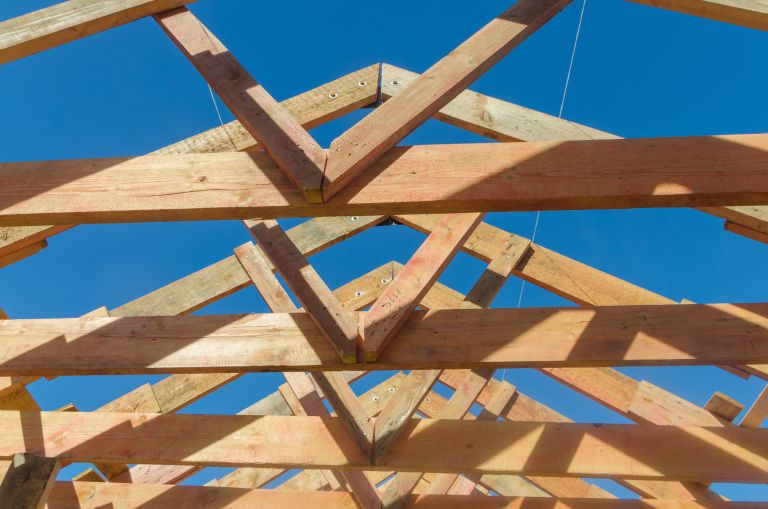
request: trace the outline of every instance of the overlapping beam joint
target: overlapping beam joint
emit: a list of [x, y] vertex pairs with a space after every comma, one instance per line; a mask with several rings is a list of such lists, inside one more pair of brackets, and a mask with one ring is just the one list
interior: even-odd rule
[[[768, 135], [629, 140], [465, 90], [473, 81], [569, 4], [569, 0], [520, 0], [420, 76], [385, 64], [364, 69], [282, 103], [277, 102], [179, 0], [71, 1], [0, 24], [0, 64], [146, 16], [154, 19], [227, 104], [237, 121], [136, 159], [0, 164], [0, 265], [7, 265], [45, 248], [47, 238], [80, 223], [241, 218], [256, 242], [237, 247], [233, 256], [114, 310], [100, 309], [78, 319], [0, 320], [0, 465], [4, 471], [0, 500], [16, 507], [163, 507], [253, 507], [294, 507], [298, 500], [319, 507], [514, 507], [544, 504], [569, 508], [637, 506], [637, 501], [620, 500], [582, 478], [613, 478], [645, 499], [643, 507], [766, 507], [728, 502], [708, 487], [711, 482], [768, 483], [768, 434], [760, 426], [768, 411], [768, 391], [760, 395], [737, 427], [732, 423], [744, 407], [719, 392], [703, 408], [611, 368], [629, 365], [717, 365], [739, 376], [768, 378], [768, 305], [680, 305], [482, 222], [487, 211], [692, 205], [726, 219], [729, 230], [763, 242], [768, 236]], [[332, 292], [307, 260], [310, 255], [389, 218], [429, 234], [405, 266], [392, 262]], [[168, 373], [172, 376], [133, 391], [94, 412], [41, 411], [24, 386], [40, 377], [100, 373]], [[499, 367], [532, 367], [639, 424], [597, 426], [577, 424], [493, 377]], [[285, 371], [286, 385], [236, 416], [175, 415], [177, 411], [249, 371]], [[522, 277], [585, 308], [486, 309], [511, 274]], [[689, 0], [653, 4], [765, 30], [768, 10], [752, 1]], [[397, 148], [397, 144], [431, 116], [505, 143]], [[183, 316], [252, 283], [274, 313], [243, 316]], [[466, 297], [436, 281], [460, 249], [489, 263]], [[383, 103], [324, 150], [306, 130], [360, 107]], [[205, 487], [171, 486], [206, 466], [238, 467]], [[367, 370], [406, 370], [359, 396], [349, 386]], [[53, 482], [61, 463], [86, 462], [96, 465], [69, 483]], [[302, 215], [317, 217], [286, 233], [273, 218]], [[305, 470], [273, 490], [260, 490], [293, 467]], [[120, 199], [98, 200], [104, 189], [113, 189]], [[471, 493], [501, 496], [466, 499]]]

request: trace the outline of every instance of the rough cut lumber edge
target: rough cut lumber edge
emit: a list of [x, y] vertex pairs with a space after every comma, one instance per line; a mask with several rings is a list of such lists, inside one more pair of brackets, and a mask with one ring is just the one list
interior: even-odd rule
[[760, 242], [768, 244], [768, 233], [756, 230], [728, 220], [724, 224], [725, 231], [726, 230]]
[[0, 485], [0, 507], [11, 509], [44, 509], [49, 494], [53, 487], [56, 476], [60, 468], [60, 463], [54, 458], [49, 458], [28, 454], [14, 454]]
[[42, 240], [42, 241], [35, 243], [14, 251], [10, 254], [0, 258], [0, 268], [3, 268], [35, 254], [48, 246], [47, 240]]
[[723, 22], [764, 31], [768, 31], [768, 4], [763, 0], [630, 0], [638, 3]]
[[[377, 100], [377, 84], [380, 66], [376, 64], [341, 77], [333, 81], [288, 99], [279, 103], [307, 129], [317, 126], [373, 103]], [[149, 155], [165, 155], [241, 151], [254, 151], [260, 148], [256, 142], [237, 120], [217, 127], [155, 151]], [[0, 227], [0, 256], [5, 256], [10, 253], [60, 233], [72, 227], [68, 225], [58, 226], [49, 225], [28, 227]]]
[[[123, 509], [165, 509], [169, 507], [180, 507], [191, 509], [205, 509], [212, 507], [209, 502], [214, 499], [216, 509], [252, 509], [256, 507], [275, 509], [294, 509], [299, 506], [316, 509], [357, 509], [355, 502], [350, 493], [325, 491], [289, 492], [270, 490], [251, 490], [240, 488], [222, 488], [202, 486], [171, 486], [57, 482], [51, 494], [49, 509], [70, 509], [74, 508], [91, 509], [95, 507], [119, 507]], [[668, 500], [611, 500], [563, 498], [554, 500], [545, 498], [469, 497], [441, 495], [420, 495], [411, 497], [407, 502], [407, 507], [415, 509], [655, 509], [766, 509], [768, 504], [757, 502], [722, 502], [718, 503]]]
[[[498, 141], [544, 141], [567, 140], [618, 139], [615, 135], [596, 129], [471, 91], [467, 90], [434, 115], [436, 119]], [[720, 207], [700, 208], [701, 211], [723, 218], [755, 230], [768, 234], [768, 206], [736, 206], [734, 207]], [[382, 64], [382, 98], [386, 100], [401, 93], [420, 76], [416, 73], [387, 64]]]
[[372, 163], [397, 144], [521, 43], [569, 4], [571, 0], [518, 0], [513, 6], [493, 20], [429, 69], [400, 97], [382, 105], [331, 143], [323, 182], [322, 193], [326, 201], [359, 175]]
[[751, 427], [755, 428], [759, 427], [768, 415], [768, 385], [760, 394], [745, 415], [740, 424], [742, 426]]
[[[489, 473], [573, 477], [592, 477], [717, 482], [764, 483], [768, 478], [768, 430], [739, 427], [711, 427], [552, 423], [411, 419], [402, 434], [376, 465], [370, 465], [336, 418], [228, 415], [154, 414], [115, 414], [99, 412], [28, 412], [0, 411], [0, 459], [10, 459], [19, 449], [69, 462], [104, 462], [222, 466], [249, 466], [321, 469], [423, 471], [478, 474]], [[185, 441], [173, 440], [184, 429]], [[446, 443], [453, 444], [451, 454], [446, 455]], [[288, 436], [296, 446], [286, 447]]]
[[0, 65], [100, 32], [137, 20], [144, 17], [178, 7], [196, 0], [122, 0], [106, 2], [102, 0], [70, 0], [5, 21], [0, 22]]
[[309, 203], [322, 203], [321, 185], [326, 153], [292, 115], [279, 104], [248, 72], [210, 31], [184, 6], [155, 16], [155, 19], [171, 39], [202, 75], [253, 138], [257, 139], [277, 165], [301, 191]]
[[296, 245], [291, 240], [275, 220], [246, 220], [244, 224], [272, 264], [283, 277], [291, 290], [324, 335], [340, 356], [343, 362], [351, 364], [357, 361], [358, 324], [355, 318], [344, 308]]
[[467, 213], [465, 214], [448, 214], [442, 217], [436, 227], [404, 266], [365, 316], [363, 324], [363, 348], [365, 361], [375, 361], [391, 340], [398, 332], [432, 285], [437, 280], [477, 225], [483, 218], [485, 214]]
[[736, 417], [743, 411], [744, 407], [742, 404], [737, 401], [718, 391], [713, 394], [707, 402], [704, 407], [708, 411], [714, 415], [728, 422], [733, 422]]

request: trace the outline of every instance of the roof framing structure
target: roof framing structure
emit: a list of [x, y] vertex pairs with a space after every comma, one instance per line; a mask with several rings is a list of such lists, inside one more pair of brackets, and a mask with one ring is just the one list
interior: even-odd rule
[[[468, 90], [470, 84], [569, 4], [569, 0], [519, 1], [421, 75], [387, 64], [376, 64], [279, 103], [181, 2], [173, 0], [70, 0], [0, 24], [0, 65], [151, 15], [229, 107], [237, 120], [140, 157], [0, 163], [0, 268], [46, 249], [48, 238], [81, 224], [239, 219], [255, 240], [234, 248], [233, 255], [114, 309], [100, 308], [78, 318], [13, 319], [0, 312], [0, 507], [65, 509], [115, 506], [124, 509], [287, 507], [387, 509], [412, 508], [700, 509], [767, 509], [768, 503], [729, 502], [710, 485], [717, 482], [768, 483], [768, 389], [763, 391], [736, 424], [744, 405], [718, 392], [702, 407], [614, 367], [712, 365], [740, 377], [768, 380], [768, 304], [680, 304], [482, 221], [486, 212], [691, 206], [726, 220], [726, 230], [768, 243], [768, 134], [642, 139], [626, 139]], [[395, 222], [428, 235], [405, 266], [392, 261], [331, 291], [307, 258], [369, 228]], [[42, 412], [26, 386], [42, 377], [151, 373], [170, 375], [133, 390], [91, 413], [70, 406]], [[628, 424], [577, 424], [494, 374], [509, 367], [533, 368], [632, 422]], [[284, 372], [286, 384], [236, 415], [196, 415], [177, 412], [249, 372]], [[768, 30], [768, 9], [761, 0], [635, 0], [648, 4], [761, 30]], [[494, 297], [512, 275], [566, 298], [578, 307], [491, 309]], [[431, 117], [492, 139], [489, 143], [398, 147], [398, 143]], [[272, 313], [192, 316], [193, 312], [251, 285], [261, 294]], [[436, 280], [460, 251], [488, 265], [466, 296]], [[364, 106], [374, 110], [324, 150], [307, 131]], [[204, 467], [235, 468], [204, 486], [178, 485]], [[612, 479], [644, 500], [619, 499], [592, 480]], [[383, 370], [395, 373], [359, 395], [350, 383]], [[92, 463], [70, 482], [55, 481], [60, 465]], [[313, 218], [285, 232], [275, 219], [285, 217]]]

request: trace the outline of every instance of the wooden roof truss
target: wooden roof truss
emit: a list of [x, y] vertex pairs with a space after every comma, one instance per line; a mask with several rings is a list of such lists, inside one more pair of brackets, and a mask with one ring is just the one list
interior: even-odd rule
[[[715, 482], [768, 483], [768, 434], [761, 425], [768, 412], [768, 390], [764, 390], [737, 425], [734, 421], [744, 406], [717, 392], [703, 408], [613, 368], [637, 365], [716, 365], [736, 376], [768, 378], [768, 304], [679, 304], [482, 221], [487, 211], [692, 206], [726, 220], [726, 229], [764, 243], [768, 238], [768, 134], [630, 140], [467, 90], [471, 83], [570, 3], [566, 0], [520, 0], [423, 74], [378, 63], [278, 104], [206, 27], [179, 0], [72, 0], [0, 24], [0, 64], [147, 16], [153, 17], [230, 108], [237, 120], [138, 158], [0, 163], [0, 267], [45, 249], [48, 238], [82, 223], [241, 218], [256, 242], [235, 247], [233, 255], [122, 306], [67, 319], [0, 320], [0, 508], [92, 508], [241, 507], [479, 508], [668, 509], [767, 507], [727, 501], [709, 486]], [[309, 256], [388, 220], [426, 233], [428, 238], [405, 265], [392, 261], [332, 291], [312, 267]], [[102, 374], [163, 373], [171, 376], [132, 391], [93, 412], [80, 412], [73, 406], [42, 412], [25, 386], [42, 377]], [[506, 367], [531, 367], [636, 423], [621, 425], [576, 424], [493, 374]], [[279, 390], [235, 415], [190, 415], [176, 412], [248, 372], [284, 371], [286, 380]], [[758, 29], [768, 29], [768, 9], [762, 0], [656, 0], [644, 3]], [[495, 296], [513, 274], [573, 302], [577, 308], [489, 309]], [[490, 138], [495, 143], [397, 147], [407, 135], [431, 117]], [[273, 313], [238, 316], [195, 315], [191, 313], [253, 284]], [[436, 281], [460, 249], [488, 266], [466, 296]], [[362, 107], [376, 108], [324, 150], [306, 130]], [[237, 468], [202, 487], [178, 484], [209, 465]], [[619, 499], [590, 481], [593, 477], [616, 480], [643, 500]], [[349, 384], [382, 369], [397, 373], [360, 395]], [[71, 482], [53, 482], [61, 464], [92, 463]], [[275, 217], [315, 217], [285, 232]], [[116, 199], [100, 199], [107, 188]]]

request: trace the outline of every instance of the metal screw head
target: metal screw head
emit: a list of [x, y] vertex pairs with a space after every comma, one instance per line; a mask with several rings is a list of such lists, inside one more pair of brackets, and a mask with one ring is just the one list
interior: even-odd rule
[[426, 397], [425, 400], [425, 402], [429, 403], [430, 402], [430, 398], [428, 397]]
[[358, 83], [358, 85], [362, 87], [367, 86], [368, 82], [363, 80]]
[[390, 281], [386, 278], [382, 278], [381, 280], [381, 284], [386, 284]]
[[360, 297], [363, 295], [363, 292], [359, 290], [355, 292], [355, 296]]
[[392, 80], [390, 85], [397, 86], [400, 84], [398, 80]]
[[359, 216], [351, 216], [351, 221], [357, 221], [359, 220]]
[[393, 387], [391, 387], [387, 390], [391, 393], [394, 393], [395, 392], [395, 388]]
[[377, 396], [373, 396], [373, 401], [379, 401], [379, 397]]
[[334, 92], [332, 93], [330, 93], [328, 97], [332, 99], [336, 99], [338, 96], [338, 94]]

